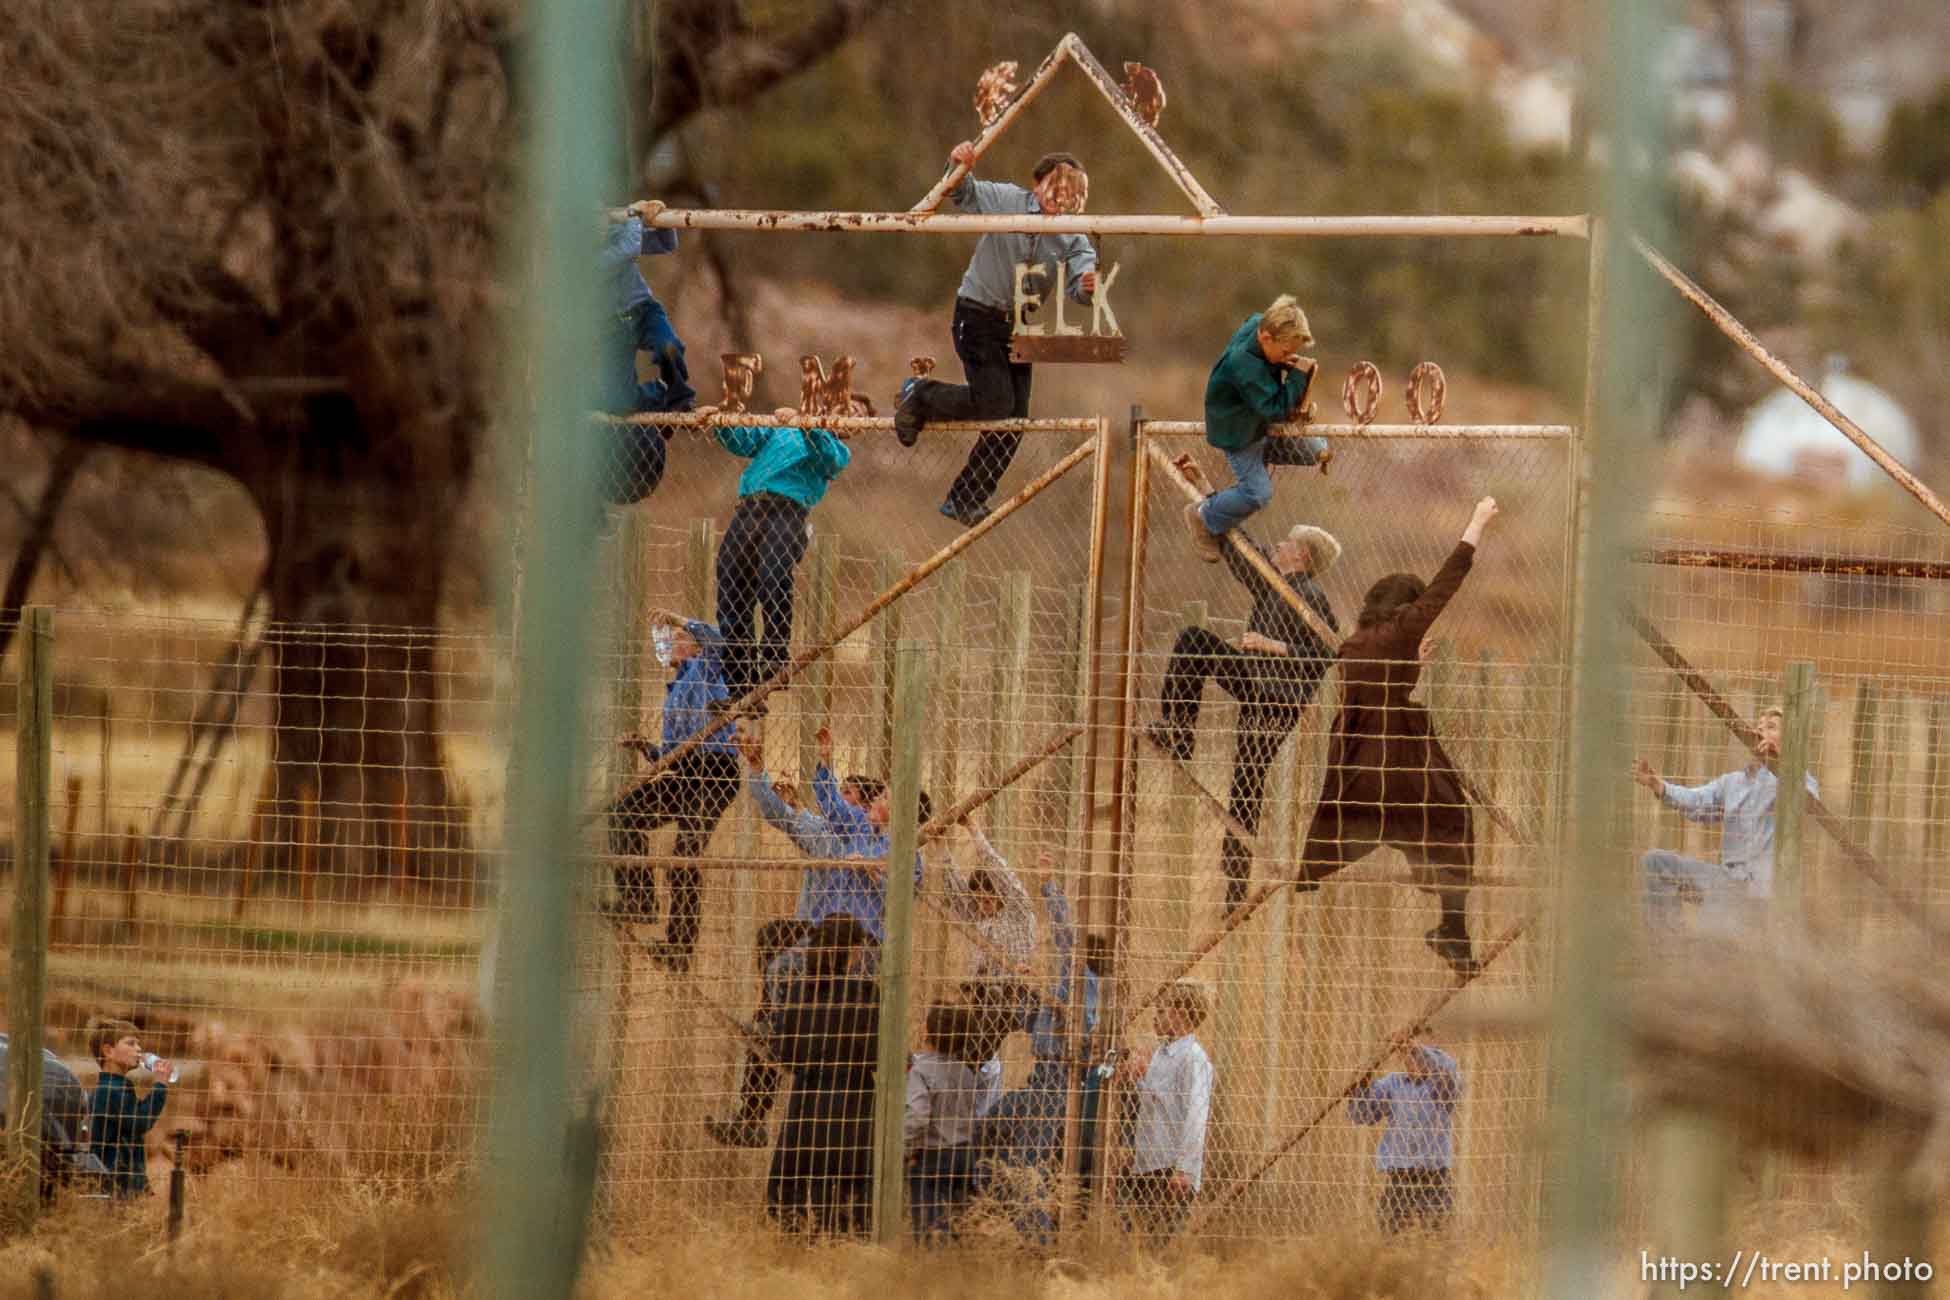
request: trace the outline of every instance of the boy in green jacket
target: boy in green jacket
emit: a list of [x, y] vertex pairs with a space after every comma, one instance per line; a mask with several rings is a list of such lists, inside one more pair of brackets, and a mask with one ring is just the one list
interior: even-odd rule
[[1313, 340], [1305, 315], [1291, 295], [1281, 295], [1262, 313], [1251, 316], [1238, 328], [1210, 373], [1204, 401], [1207, 442], [1225, 452], [1236, 483], [1186, 508], [1186, 524], [1203, 561], [1215, 563], [1221, 558], [1220, 538], [1271, 501], [1272, 485], [1266, 464], [1315, 465], [1329, 459], [1328, 443], [1320, 437], [1268, 439], [1267, 426], [1298, 417], [1316, 370], [1315, 359], [1300, 354]]

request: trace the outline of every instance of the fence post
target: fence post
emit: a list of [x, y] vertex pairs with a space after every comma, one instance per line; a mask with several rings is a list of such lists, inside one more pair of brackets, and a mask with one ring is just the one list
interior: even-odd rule
[[15, 856], [7, 1010], [10, 1039], [5, 1167], [15, 1174], [6, 1190], [5, 1226], [19, 1233], [32, 1228], [39, 1208], [39, 1140], [43, 1100], [41, 1063], [44, 1038], [45, 984], [49, 941], [50, 797], [53, 662], [52, 611], [39, 605], [26, 607], [20, 615], [18, 661]]
[[[1734, 1164], [1734, 1143], [1723, 1119], [1689, 1108], [1667, 1108], [1654, 1115], [1651, 1124], [1655, 1188], [1650, 1204], [1652, 1256], [1691, 1260], [1726, 1259], [1727, 1201]], [[1651, 1294], [1659, 1300], [1677, 1300], [1682, 1294], [1679, 1279], [1657, 1284]]]
[[1784, 715], [1776, 801], [1776, 907], [1783, 909], [1783, 914], [1798, 919], [1802, 915], [1805, 889], [1803, 836], [1806, 801], [1805, 779], [1809, 766], [1812, 732], [1815, 668], [1812, 662], [1798, 661], [1788, 663], [1783, 680], [1782, 694]]
[[[966, 639], [964, 609], [967, 586], [966, 566], [958, 563], [945, 566], [936, 577], [935, 605], [936, 633], [932, 695], [937, 707], [933, 736], [939, 741], [933, 753], [933, 790], [940, 807], [946, 807], [962, 792], [961, 769], [964, 643]], [[937, 908], [930, 911], [921, 945], [923, 958], [932, 974], [945, 970], [952, 933], [947, 912]]]
[[1946, 841], [1946, 818], [1950, 818], [1950, 773], [1946, 769], [1945, 746], [1950, 742], [1950, 705], [1942, 694], [1932, 694], [1929, 698], [1926, 742], [1928, 747], [1925, 784], [1924, 832], [1924, 857], [1932, 861], [1943, 853]]
[[[1282, 890], [1265, 906], [1266, 917], [1261, 938], [1263, 1067], [1265, 1074], [1261, 1103], [1261, 1151], [1271, 1153], [1280, 1137], [1279, 1104], [1286, 1053], [1286, 976], [1291, 890]], [[1255, 879], [1271, 879], [1287, 864], [1297, 860], [1296, 811], [1299, 753], [1303, 740], [1298, 726], [1276, 756], [1267, 797], [1268, 818], [1263, 834], [1268, 851]]]
[[[999, 644], [993, 684], [998, 704], [990, 756], [990, 782], [998, 781], [1021, 755], [1025, 744], [1029, 700], [1033, 587], [1031, 576], [1027, 571], [1011, 571], [1002, 575], [998, 590], [997, 624]], [[1021, 821], [1022, 791], [1017, 784], [998, 793], [991, 803], [988, 821], [992, 840], [1001, 856], [1020, 865], [1023, 840]]]
[[874, 1239], [883, 1246], [897, 1243], [904, 1228], [903, 1126], [906, 1086], [907, 1033], [914, 892], [912, 864], [918, 841], [918, 799], [929, 682], [929, 651], [925, 641], [902, 640], [894, 657], [893, 762], [888, 774], [892, 809], [886, 879], [886, 936], [880, 959], [880, 997], [875, 1105], [873, 1207]]
[[[875, 619], [872, 626], [872, 670], [876, 684], [873, 699], [874, 719], [872, 772], [887, 773], [892, 769], [896, 710], [894, 699], [896, 680], [897, 650], [904, 620], [904, 605], [897, 602], [884, 609]], [[886, 591], [901, 579], [906, 567], [901, 551], [889, 550], [881, 552], [876, 562], [875, 591]]]
[[[1856, 701], [1850, 736], [1850, 789], [1847, 817], [1848, 831], [1858, 844], [1868, 845], [1873, 838], [1877, 808], [1875, 747], [1878, 733], [1879, 693], [1873, 680], [1865, 676], [1857, 682]], [[1855, 909], [1857, 924], [1867, 924], [1867, 905], [1859, 897], [1867, 888], [1858, 880], [1851, 882], [1850, 890], [1858, 894]]]
[[[1164, 826], [1177, 828], [1168, 832], [1172, 859], [1183, 866], [1176, 871], [1166, 870], [1161, 881], [1164, 895], [1166, 933], [1170, 944], [1189, 944], [1198, 931], [1193, 922], [1193, 866], [1201, 843], [1200, 824], [1208, 815], [1198, 800], [1179, 794], [1175, 779], [1168, 776], [1161, 798], [1165, 806]], [[1212, 767], [1211, 757], [1220, 747], [1221, 738], [1211, 726], [1208, 712], [1207, 742], [1185, 768], [1204, 783], [1199, 773], [1200, 766]], [[1207, 601], [1189, 600], [1181, 606], [1181, 627], [1207, 627], [1210, 615]], [[1158, 752], [1134, 739], [1135, 750], [1148, 758], [1161, 758]], [[1186, 816], [1173, 815], [1172, 801], [1183, 798], [1188, 805]], [[1132, 725], [1144, 726], [1141, 716]]]
[[[823, 644], [830, 640], [837, 625], [837, 594], [839, 571], [839, 551], [832, 535], [823, 528], [815, 533], [804, 568], [804, 576], [794, 614], [803, 620], [805, 630], [800, 639], [807, 644]], [[792, 692], [799, 700], [799, 779], [809, 787], [810, 777], [817, 763], [817, 731], [830, 725], [833, 671], [831, 657], [823, 657], [807, 666]]]

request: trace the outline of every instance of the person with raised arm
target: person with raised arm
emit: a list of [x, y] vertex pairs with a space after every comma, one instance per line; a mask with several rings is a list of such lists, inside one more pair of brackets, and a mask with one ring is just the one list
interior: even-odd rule
[[1485, 529], [1499, 512], [1495, 499], [1486, 497], [1477, 503], [1458, 543], [1429, 583], [1410, 573], [1387, 574], [1369, 588], [1353, 634], [1341, 645], [1342, 705], [1330, 735], [1321, 794], [1307, 835], [1295, 889], [1308, 890], [1382, 846], [1398, 848], [1408, 859], [1421, 888], [1436, 894], [1440, 908], [1438, 925], [1425, 933], [1425, 941], [1461, 980], [1479, 972], [1467, 927], [1466, 908], [1474, 861], [1472, 813], [1462, 776], [1435, 733], [1427, 707], [1410, 697], [1422, 674], [1421, 646], [1432, 625], [1460, 589], [1471, 568]]

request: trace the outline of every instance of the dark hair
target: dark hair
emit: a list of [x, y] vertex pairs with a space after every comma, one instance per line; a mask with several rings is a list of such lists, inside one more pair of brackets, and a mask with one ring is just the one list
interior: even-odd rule
[[868, 934], [857, 919], [847, 914], [837, 913], [828, 916], [817, 924], [808, 942], [807, 964], [809, 972], [816, 977], [830, 977], [844, 973], [853, 951], [866, 943]]
[[1053, 152], [1043, 156], [1035, 166], [1032, 172], [1033, 180], [1039, 182], [1058, 167], [1064, 165], [1071, 165], [1080, 171], [1085, 170], [1078, 157], [1066, 152]]
[[1029, 1014], [1039, 1002], [1034, 988], [1018, 980], [963, 981], [959, 990], [971, 1022], [971, 1034], [965, 1059], [972, 1065], [979, 1065], [997, 1054], [1005, 1040], [1014, 1032], [1027, 1028]]
[[926, 790], [918, 791], [917, 804], [917, 825], [925, 825], [932, 820], [932, 804], [930, 796]]
[[960, 1059], [967, 1056], [975, 1028], [974, 1017], [968, 1008], [938, 1001], [928, 1008], [925, 1019], [926, 1035], [938, 1049], [946, 1054]]
[[1426, 590], [1426, 584], [1416, 575], [1409, 573], [1394, 573], [1377, 580], [1368, 590], [1363, 607], [1357, 619], [1357, 628], [1367, 628], [1391, 619], [1403, 608], [1417, 600]]
[[89, 1051], [99, 1065], [103, 1062], [105, 1052], [124, 1037], [141, 1035], [138, 1026], [128, 1020], [106, 1017], [98, 1017], [91, 1020], [87, 1030]]
[[783, 951], [796, 945], [806, 936], [808, 927], [802, 922], [795, 919], [774, 919], [766, 922], [759, 927], [755, 939], [755, 953], [758, 969], [763, 973]]
[[1084, 936], [1084, 960], [1086, 969], [1098, 975], [1100, 979], [1109, 978], [1112, 971], [1112, 956], [1109, 942], [1104, 935], [1092, 932]]
[[967, 873], [966, 884], [970, 891], [994, 896], [1001, 894], [1002, 890], [994, 875], [987, 868], [979, 867]]
[[885, 791], [885, 783], [874, 778], [857, 773], [848, 775], [841, 783], [842, 789], [850, 785], [856, 788], [858, 800], [863, 804], [870, 804]]

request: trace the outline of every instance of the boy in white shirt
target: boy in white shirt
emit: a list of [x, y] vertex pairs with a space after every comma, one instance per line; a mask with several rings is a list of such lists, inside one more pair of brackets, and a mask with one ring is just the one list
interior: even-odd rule
[[925, 1023], [927, 1046], [913, 1054], [907, 1077], [904, 1141], [910, 1219], [915, 1237], [922, 1241], [947, 1235], [952, 1215], [970, 1191], [974, 1169], [971, 1145], [976, 1125], [977, 1077], [966, 1058], [972, 1036], [972, 1015], [967, 1009], [939, 1003], [929, 1007]]
[[1164, 991], [1154, 1012], [1154, 1029], [1162, 1042], [1146, 1052], [1130, 1054], [1119, 1066], [1119, 1080], [1135, 1092], [1137, 1114], [1130, 1171], [1117, 1180], [1117, 1195], [1160, 1245], [1182, 1229], [1201, 1184], [1207, 1128], [1215, 1075], [1213, 1064], [1194, 1032], [1208, 1014], [1207, 996], [1199, 985], [1181, 980]]

